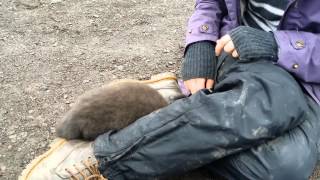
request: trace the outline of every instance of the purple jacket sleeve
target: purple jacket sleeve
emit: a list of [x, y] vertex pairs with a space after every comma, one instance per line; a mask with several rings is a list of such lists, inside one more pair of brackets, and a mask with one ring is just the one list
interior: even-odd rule
[[285, 69], [295, 75], [294, 76], [306, 83], [311, 84], [320, 84], [320, 35], [307, 32], [295, 31], [285, 31], [282, 30], [274, 32], [275, 38], [279, 47], [279, 51], [278, 58], [279, 56], [278, 64]]
[[221, 8], [225, 8], [224, 1], [222, 0], [197, 0], [195, 6], [195, 10], [193, 14], [190, 18], [188, 24], [186, 38], [186, 44], [188, 45], [195, 42], [206, 40], [215, 41], [219, 38], [219, 34], [221, 21], [223, 15], [222, 12], [226, 12]]

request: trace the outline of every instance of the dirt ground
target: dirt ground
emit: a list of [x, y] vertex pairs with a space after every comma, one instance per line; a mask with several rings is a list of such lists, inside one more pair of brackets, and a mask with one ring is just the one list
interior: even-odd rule
[[121, 78], [128, 78], [145, 79], [156, 73], [168, 71], [178, 74], [183, 52], [185, 28], [187, 17], [192, 13], [194, 1], [188, 0], [52, 0], [0, 0], [0, 179], [16, 179], [27, 163], [46, 150], [49, 144], [55, 137], [55, 121], [63, 115], [78, 95], [89, 89], [99, 86], [110, 80]]

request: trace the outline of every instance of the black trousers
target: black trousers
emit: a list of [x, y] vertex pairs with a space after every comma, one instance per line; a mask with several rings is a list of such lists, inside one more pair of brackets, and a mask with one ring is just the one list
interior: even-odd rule
[[99, 162], [99, 168], [102, 173], [111, 180], [138, 179], [155, 179], [176, 174], [181, 174], [197, 168], [203, 167], [231, 179], [308, 179], [316, 165], [317, 157], [317, 145], [320, 123], [319, 119], [320, 115], [319, 107], [304, 93], [300, 86], [290, 74], [268, 61], [261, 60], [244, 63], [239, 62], [224, 54], [219, 58], [216, 82], [213, 91], [203, 90], [187, 98], [181, 99], [166, 107], [141, 118], [126, 128], [118, 131], [111, 131], [100, 136], [94, 142], [94, 153]]

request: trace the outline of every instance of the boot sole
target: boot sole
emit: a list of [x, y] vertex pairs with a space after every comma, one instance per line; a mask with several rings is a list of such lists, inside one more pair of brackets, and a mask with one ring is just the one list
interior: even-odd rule
[[37, 166], [38, 165], [48, 157], [56, 150], [64, 145], [67, 141], [65, 139], [59, 138], [57, 138], [49, 145], [50, 149], [45, 152], [45, 153], [37, 157], [29, 163], [23, 171], [22, 172], [20, 177], [19, 175], [19, 180], [26, 180], [28, 179], [30, 175]]

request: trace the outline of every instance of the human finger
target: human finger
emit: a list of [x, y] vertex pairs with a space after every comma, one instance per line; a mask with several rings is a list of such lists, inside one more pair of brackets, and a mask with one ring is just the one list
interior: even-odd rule
[[238, 58], [239, 56], [239, 55], [236, 49], [232, 52], [232, 56], [235, 58]]
[[229, 54], [231, 54], [235, 49], [235, 47], [231, 39], [224, 47], [224, 51]]
[[191, 93], [192, 94], [193, 94], [200, 90], [200, 89], [204, 89], [205, 87], [205, 79], [203, 78], [198, 78], [194, 79], [191, 79], [184, 82], [184, 83], [186, 87]]
[[207, 89], [211, 89], [212, 88], [214, 84], [214, 80], [212, 79], [207, 79], [206, 82], [206, 87]]
[[231, 38], [228, 34], [224, 36], [218, 40], [217, 39], [215, 50], [216, 56], [219, 56], [221, 53], [225, 45], [230, 41], [231, 41]]

